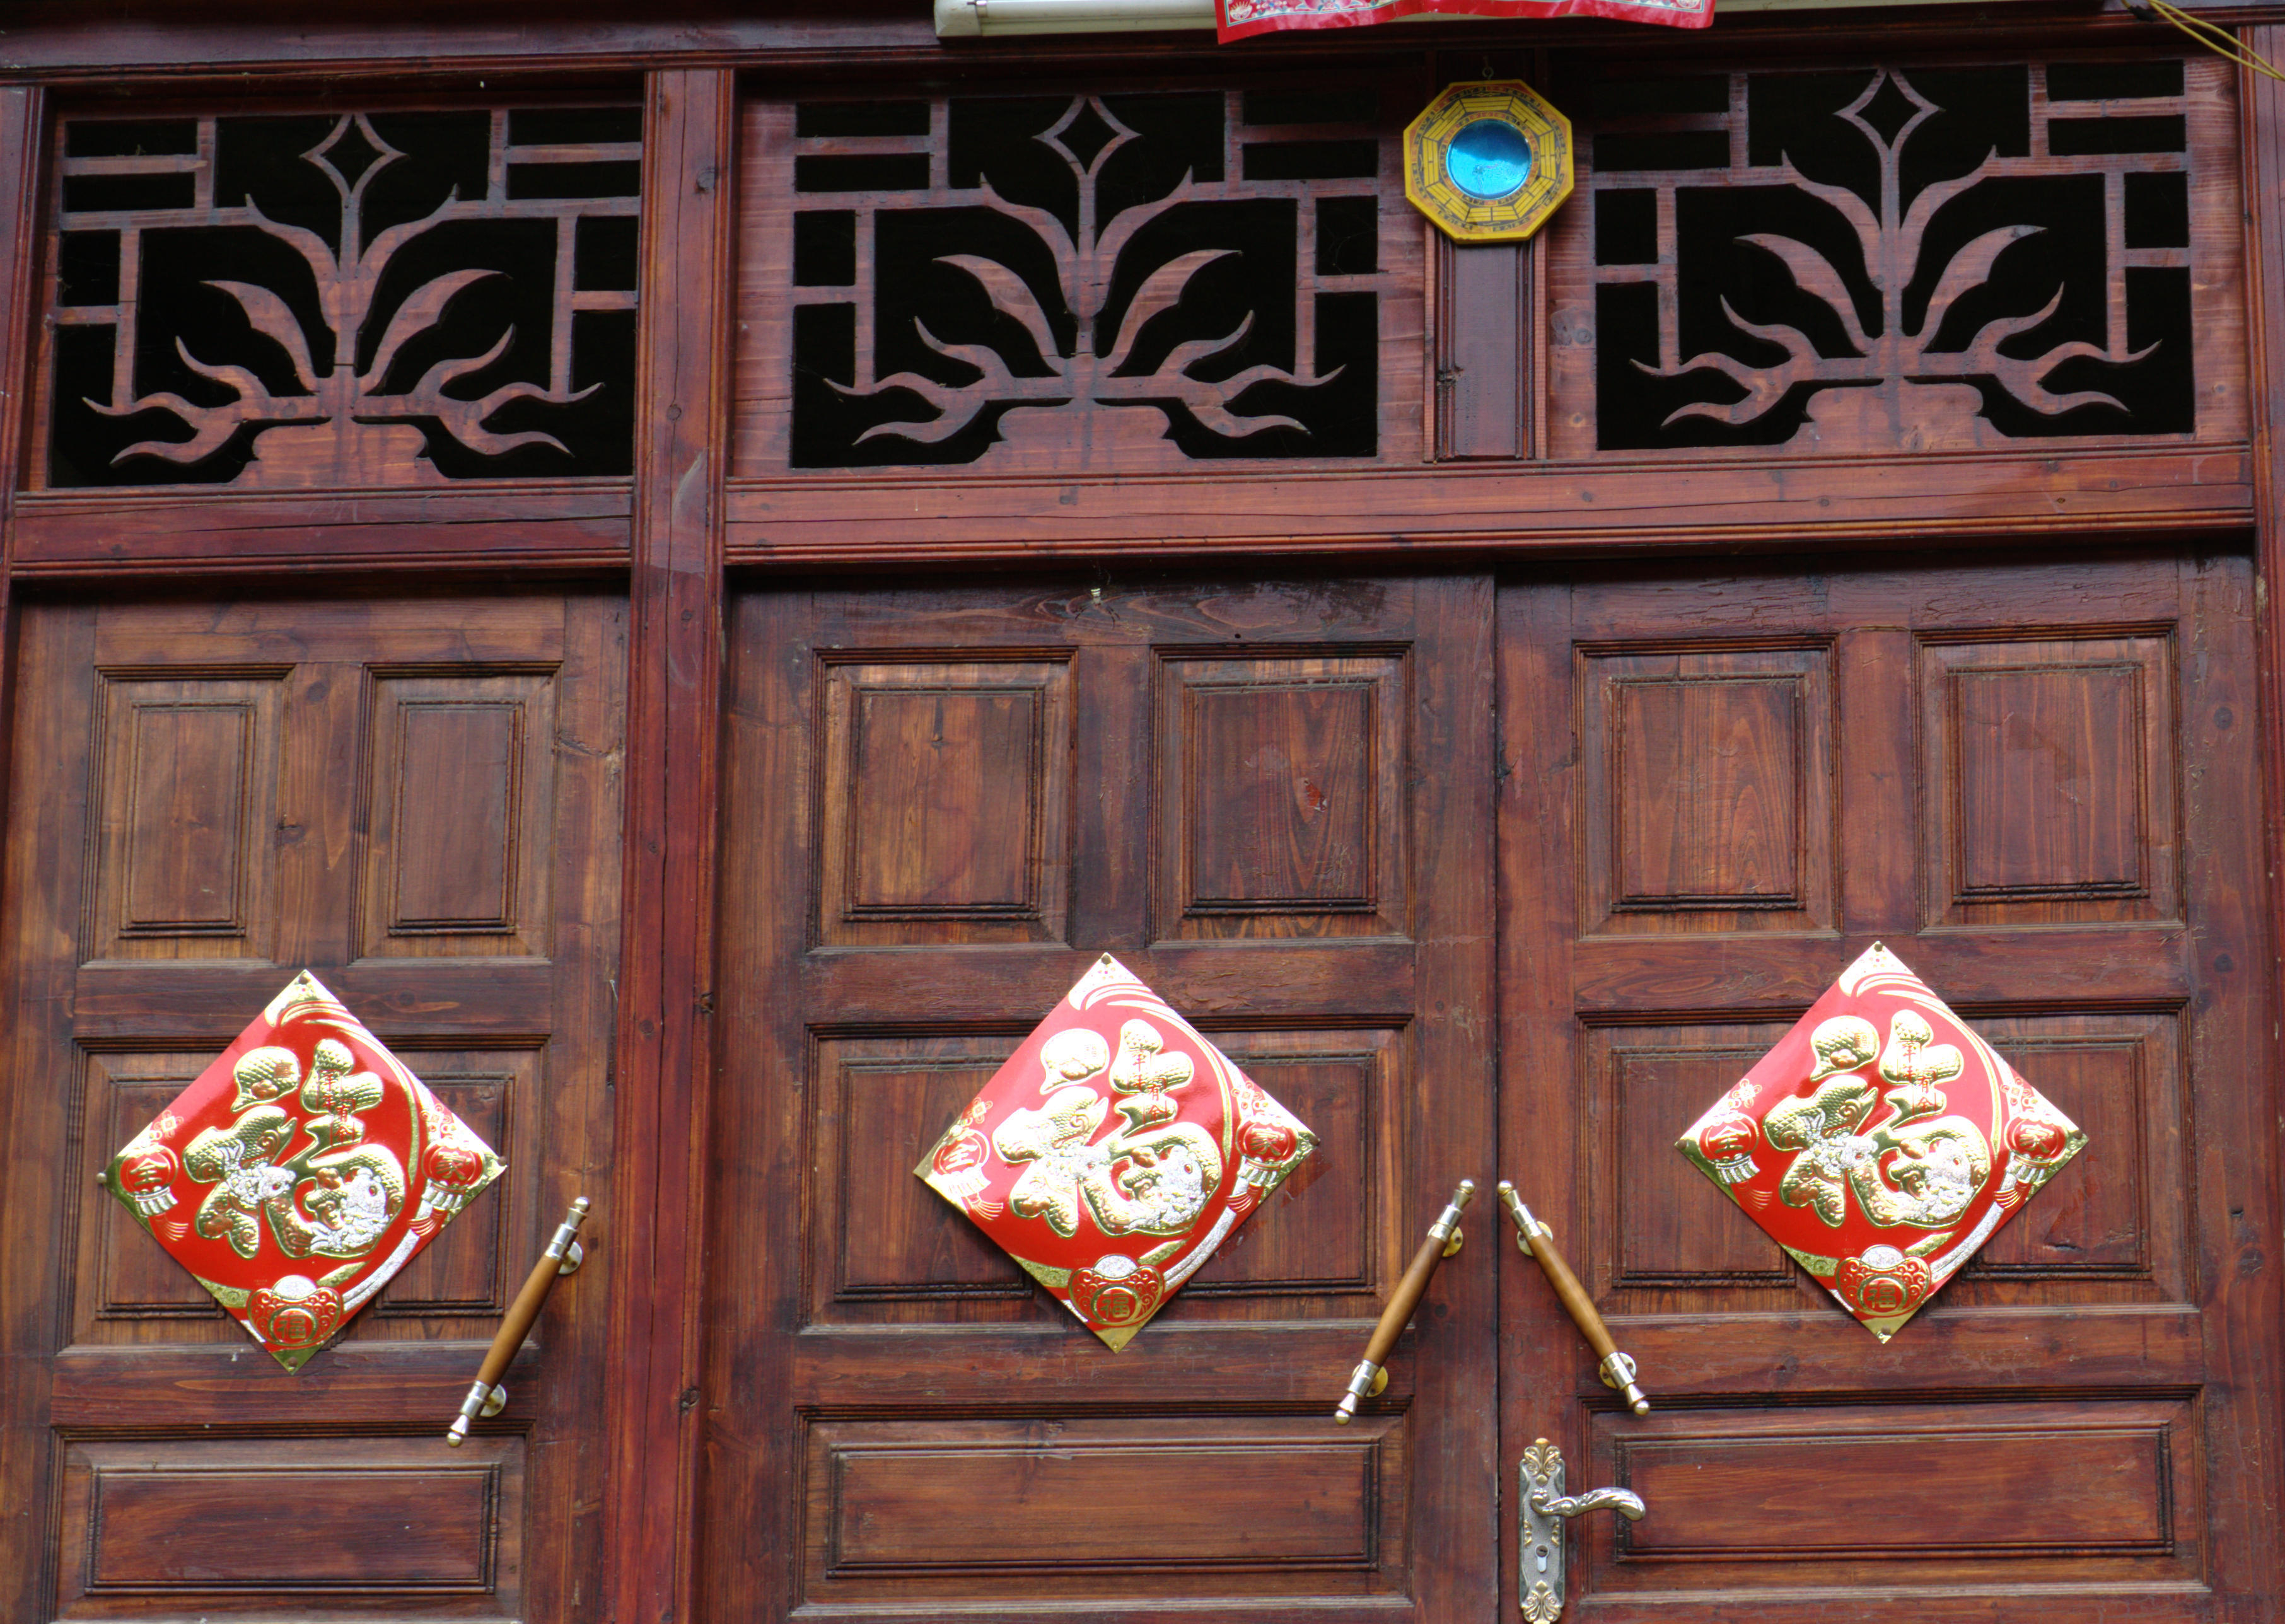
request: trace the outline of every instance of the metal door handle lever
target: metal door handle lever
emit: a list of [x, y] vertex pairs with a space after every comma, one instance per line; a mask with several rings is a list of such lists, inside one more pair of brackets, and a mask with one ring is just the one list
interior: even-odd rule
[[534, 1325], [558, 1277], [576, 1272], [584, 1259], [584, 1251], [575, 1237], [591, 1206], [587, 1197], [577, 1197], [509, 1309], [479, 1369], [478, 1375], [444, 1438], [449, 1446], [458, 1447], [465, 1441], [473, 1420], [498, 1414], [506, 1401], [506, 1390], [499, 1379]]
[[1557, 1624], [1565, 1602], [1564, 1552], [1566, 1520], [1591, 1510], [1610, 1510], [1634, 1522], [1647, 1513], [1644, 1501], [1629, 1489], [1602, 1487], [1574, 1496], [1565, 1495], [1565, 1465], [1560, 1451], [1543, 1437], [1525, 1451], [1519, 1467], [1521, 1497], [1519, 1590], [1522, 1615], [1528, 1624]]
[[1441, 1261], [1461, 1249], [1464, 1238], [1459, 1226], [1462, 1211], [1474, 1196], [1474, 1181], [1463, 1179], [1429, 1230], [1409, 1267], [1402, 1277], [1368, 1343], [1362, 1361], [1355, 1368], [1332, 1418], [1339, 1424], [1348, 1424], [1362, 1399], [1381, 1392], [1387, 1379], [1383, 1367], [1403, 1329], [1411, 1317]]
[[1642, 1519], [1647, 1510], [1640, 1497], [1629, 1490], [1606, 1487], [1578, 1495], [1551, 1495], [1535, 1489], [1528, 1500], [1529, 1508], [1543, 1515], [1569, 1518], [1594, 1510], [1614, 1510], [1631, 1521]]

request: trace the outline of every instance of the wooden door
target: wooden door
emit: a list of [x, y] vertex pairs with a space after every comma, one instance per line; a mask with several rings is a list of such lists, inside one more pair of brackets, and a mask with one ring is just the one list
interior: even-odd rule
[[[1448, 1267], [1375, 1411], [1344, 1432], [1329, 1416], [1386, 1291], [1457, 1179], [1487, 1176], [1491, 1115], [1490, 587], [1482, 579], [1265, 583], [1095, 581], [753, 592], [734, 604], [728, 704], [707, 1403], [711, 1442], [701, 1526], [708, 1618], [945, 1616], [1228, 1618], [1233, 1607], [1328, 1619], [1487, 1619], [1495, 1604], [1492, 1269]], [[1102, 1345], [912, 1173], [949, 1120], [1100, 952], [1115, 953], [1316, 1131], [1319, 1155], [1119, 1354]]]
[[[1519, 581], [1502, 595], [1504, 1157], [1559, 1232], [1657, 1405], [1644, 1420], [1621, 1411], [1529, 1263], [1505, 1253], [1506, 1366], [1554, 1378], [1504, 1386], [1505, 1471], [1535, 1435], [1564, 1446], [1573, 1487], [1622, 1483], [1649, 1503], [1639, 1525], [1595, 1516], [1574, 1529], [1571, 1618], [2028, 1618], [2266, 1619], [2277, 1617], [2279, 1338], [2274, 1090], [2268, 1040], [2274, 954], [2262, 923], [2250, 569], [2241, 556], [2181, 556]], [[1672, 1142], [1873, 939], [1883, 940], [2090, 1134], [2089, 1147], [1887, 1345], [1874, 1341], [1672, 1149]]]
[[[0, 1288], [6, 1336], [0, 1607], [11, 1619], [163, 1617], [564, 1619], [594, 1617], [609, 1215], [599, 1217], [593, 1262], [563, 1287], [510, 1381], [508, 1409], [457, 1453], [441, 1440], [507, 1300], [573, 1194], [606, 1197], [610, 1157], [607, 1070], [616, 953], [624, 611], [606, 599], [530, 596], [485, 600], [121, 603], [27, 608], [21, 616], [6, 851], [8, 1098]], [[287, 1374], [94, 1181], [106, 1161], [306, 965], [506, 1157], [508, 1170], [353, 1321], [342, 1343]]]

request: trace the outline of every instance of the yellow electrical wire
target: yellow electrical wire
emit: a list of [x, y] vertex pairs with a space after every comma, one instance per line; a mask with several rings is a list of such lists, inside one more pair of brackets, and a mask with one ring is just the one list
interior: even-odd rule
[[2285, 73], [2244, 45], [2234, 34], [2217, 25], [2194, 16], [2169, 0], [2146, 0], [2139, 6], [2129, 0], [2129, 9], [2140, 12], [2145, 8], [2175, 27], [2200, 45], [2250, 70], [2276, 81], [2285, 82]]

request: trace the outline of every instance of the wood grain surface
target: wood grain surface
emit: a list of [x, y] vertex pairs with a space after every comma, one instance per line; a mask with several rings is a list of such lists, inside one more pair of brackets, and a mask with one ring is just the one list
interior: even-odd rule
[[[2113, 1618], [2273, 1624], [2281, 1614], [2278, 928], [2285, 914], [2285, 513], [2275, 467], [2285, 382], [2285, 93], [2204, 66], [2187, 91], [2201, 412], [2195, 432], [1887, 454], [1857, 443], [1657, 455], [1593, 450], [1575, 306], [1592, 252], [1583, 198], [1525, 248], [1455, 250], [1383, 196], [1378, 459], [1125, 471], [1033, 452], [1010, 469], [794, 470], [759, 423], [788, 387], [789, 163], [794, 102], [1386, 82], [1384, 148], [1437, 83], [1500, 75], [1543, 81], [1591, 140], [1592, 107], [1555, 87], [1713, 62], [1811, 75], [1883, 61], [2132, 64], [2192, 48], [2105, 4], [1724, 20], [1711, 36], [1666, 40], [1590, 21], [1334, 31], [1221, 51], [1203, 34], [939, 43], [915, 4], [579, 4], [541, 20], [503, 0], [181, 6], [20, 0], [0, 27], [0, 737], [7, 765], [0, 886], [0, 1611], [11, 1619], [1042, 1620], [1486, 1620], [1515, 1615], [1509, 1470], [1535, 1436], [1563, 1444], [1573, 1490], [1629, 1484], [1652, 1514], [1575, 1526], [1571, 1616], [1608, 1623]], [[31, 490], [52, 150], [59, 119], [630, 100], [646, 101], [635, 475], [393, 490]], [[92, 1172], [307, 962], [506, 1156], [511, 1173], [298, 1377], [281, 1377], [92, 1182]], [[1865, 1336], [1670, 1145], [1873, 939], [1885, 940], [2091, 1134], [2090, 1148], [1888, 1345]], [[1320, 1154], [1123, 1354], [1088, 1338], [908, 1170], [957, 1108], [1100, 950], [1115, 951], [1318, 1133]], [[1324, 1418], [1420, 1231], [1460, 1175], [1522, 1186], [1658, 1403], [1627, 1416], [1536, 1268], [1480, 1213], [1350, 1430]], [[574, 1193], [597, 1197], [587, 1268], [562, 1284], [466, 1452], [434, 1444], [546, 1226]], [[2197, 6], [2285, 60], [2278, 9]]]

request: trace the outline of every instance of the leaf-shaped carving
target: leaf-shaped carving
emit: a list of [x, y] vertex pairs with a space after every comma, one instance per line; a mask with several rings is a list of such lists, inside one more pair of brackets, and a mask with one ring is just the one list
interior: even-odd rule
[[283, 347], [293, 363], [296, 377], [308, 390], [315, 391], [318, 382], [306, 337], [298, 318], [280, 296], [266, 287], [232, 280], [209, 280], [206, 285], [226, 292], [238, 302], [255, 328]]
[[1033, 339], [1040, 357], [1052, 370], [1059, 356], [1046, 314], [1028, 284], [1017, 273], [1000, 263], [978, 255], [954, 255], [939, 256], [938, 263], [954, 265], [967, 272], [983, 286], [994, 309], [1017, 321]]
[[1860, 355], [1869, 350], [1873, 344], [1859, 320], [1856, 302], [1840, 272], [1818, 251], [1795, 239], [1771, 234], [1749, 234], [1737, 239], [1769, 251], [1786, 265], [1799, 286], [1827, 305], [1841, 320], [1848, 338]]
[[1941, 329], [1943, 318], [1958, 297], [1987, 281], [1999, 253], [2014, 243], [2045, 229], [2038, 226], [2018, 225], [1987, 231], [1961, 248], [1954, 256], [1932, 294], [1920, 332], [1931, 342]]
[[360, 381], [361, 387], [370, 391], [380, 387], [398, 351], [407, 341], [439, 322], [454, 297], [462, 290], [478, 281], [500, 273], [491, 269], [464, 269], [442, 275], [421, 286], [398, 307], [377, 349], [373, 363]]
[[1113, 350], [1104, 360], [1105, 370], [1115, 373], [1125, 365], [1142, 329], [1152, 318], [1177, 303], [1197, 271], [1235, 252], [1229, 249], [1201, 249], [1184, 254], [1158, 268], [1147, 278], [1130, 302]]

